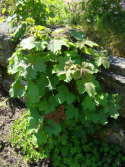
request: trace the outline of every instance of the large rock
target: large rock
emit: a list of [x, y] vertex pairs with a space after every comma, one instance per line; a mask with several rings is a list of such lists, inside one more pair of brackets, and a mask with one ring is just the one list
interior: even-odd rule
[[17, 43], [12, 42], [11, 39], [9, 31], [10, 27], [8, 23], [4, 22], [1, 22], [0, 25], [0, 63], [3, 67], [7, 67], [8, 63], [8, 58], [11, 57], [11, 56], [15, 50], [16, 44]]
[[121, 109], [119, 111], [120, 115], [125, 118], [125, 58], [116, 57], [115, 55], [111, 55], [110, 57], [109, 55], [110, 66], [108, 70], [102, 68], [100, 73], [98, 73], [97, 77], [100, 82], [101, 86], [102, 86], [102, 90], [105, 92], [112, 93], [116, 93], [120, 95], [121, 97], [121, 103], [120, 101]]
[[107, 137], [106, 141], [109, 143], [113, 143], [117, 145], [121, 146], [121, 147], [125, 154], [125, 118], [121, 117], [120, 117], [118, 122], [115, 124], [113, 125], [112, 123], [112, 127], [108, 129], [107, 134], [108, 137]]
[[[10, 27], [8, 23], [5, 22], [1, 22], [3, 23], [0, 23], [0, 87], [7, 91], [9, 91], [12, 81], [13, 83], [14, 77], [8, 74], [7, 71], [7, 67], [9, 63], [8, 59], [10, 58], [15, 50], [16, 46], [19, 43], [15, 42], [17, 43], [11, 41], [10, 33], [9, 31]], [[21, 99], [21, 101], [25, 103], [28, 100], [26, 99]]]

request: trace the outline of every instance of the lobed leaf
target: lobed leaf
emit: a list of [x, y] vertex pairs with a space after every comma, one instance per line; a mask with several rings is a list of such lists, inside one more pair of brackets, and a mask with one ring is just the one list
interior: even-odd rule
[[84, 62], [82, 62], [81, 66], [78, 65], [75, 72], [74, 73], [74, 79], [76, 80], [80, 78], [85, 82], [86, 82], [90, 81], [91, 77], [91, 74], [93, 74], [93, 70], [94, 66], [90, 63]]
[[54, 39], [56, 40], [51, 40], [48, 46], [48, 49], [54, 53], [54, 54], [60, 50], [61, 50], [62, 45], [68, 46], [67, 45], [67, 43], [62, 39]]
[[38, 130], [38, 131], [35, 135], [34, 133], [33, 139], [39, 144], [43, 144], [47, 142], [47, 138], [48, 138], [46, 133], [44, 131]]
[[89, 96], [91, 97], [95, 97], [95, 96], [97, 93], [95, 89], [95, 85], [91, 82], [86, 83], [83, 85], [85, 85], [85, 89]]
[[35, 58], [34, 55], [30, 54], [30, 55], [25, 56], [25, 58], [20, 61], [19, 66], [23, 68], [22, 69], [21, 76], [25, 77], [27, 80], [34, 79], [36, 78], [37, 72], [37, 71], [44, 72], [45, 72], [46, 68], [46, 64], [45, 66], [43, 58], [39, 56], [40, 57]]
[[71, 30], [71, 35], [78, 40], [82, 41], [84, 38], [82, 37], [85, 37], [85, 33], [84, 33], [81, 31], [77, 32], [79, 31], [74, 30], [72, 32]]
[[20, 49], [27, 50], [25, 49], [29, 50], [33, 49], [35, 47], [34, 43], [35, 39], [34, 36], [33, 36], [26, 38], [21, 41], [17, 48], [19, 51]]
[[21, 98], [23, 95], [24, 89], [25, 91], [25, 86], [20, 84], [20, 81], [18, 81], [14, 84], [13, 84], [9, 91], [11, 97], [15, 98], [16, 97]]
[[78, 43], [79, 48], [81, 49], [85, 47], [85, 45], [87, 45], [91, 47], [95, 46], [99, 46], [99, 45], [89, 40], [83, 40], [82, 42]]
[[91, 111], [95, 111], [96, 107], [95, 109], [95, 102], [92, 100], [94, 99], [89, 96], [86, 96], [84, 100], [81, 104], [82, 105], [84, 110], [85, 110], [89, 109]]
[[61, 125], [59, 124], [55, 124], [54, 121], [50, 120], [48, 120], [48, 126], [44, 127], [44, 130], [49, 137], [52, 137], [53, 134], [57, 136], [59, 135], [59, 134], [62, 130]]
[[56, 100], [54, 96], [50, 96], [48, 101], [46, 100], [45, 99], [40, 102], [39, 107], [40, 112], [41, 111], [45, 111], [45, 114], [52, 113], [50, 112], [55, 112], [55, 107], [58, 106], [58, 102], [57, 104]]
[[80, 93], [78, 94], [83, 94], [86, 90], [84, 84], [82, 80], [77, 80], [76, 83], [78, 92]]
[[98, 66], [99, 66], [103, 65], [105, 68], [109, 68], [109, 62], [107, 57], [103, 56], [100, 56], [96, 58], [96, 61], [95, 61]]
[[37, 87], [38, 85], [39, 90], [44, 90], [49, 84], [49, 82], [47, 78], [46, 74], [41, 74], [39, 78], [36, 83], [37, 83]]
[[79, 111], [77, 108], [75, 108], [73, 104], [69, 104], [71, 105], [68, 105], [64, 108], [68, 109], [65, 111], [66, 119], [66, 120], [71, 119], [73, 119], [73, 117], [78, 117]]
[[33, 103], [39, 102], [40, 100], [39, 95], [39, 91], [38, 87], [34, 82], [30, 81], [28, 81], [27, 92], [29, 100]]
[[73, 93], [69, 92], [68, 88], [64, 85], [61, 85], [57, 87], [58, 92], [59, 92], [55, 97], [58, 103], [62, 104], [62, 103], [66, 101], [68, 105], [69, 104], [73, 103], [73, 102], [75, 99], [76, 98]]

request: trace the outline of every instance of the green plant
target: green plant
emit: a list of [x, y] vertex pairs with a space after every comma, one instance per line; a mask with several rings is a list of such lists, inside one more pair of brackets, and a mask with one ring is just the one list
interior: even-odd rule
[[[15, 75], [15, 79], [11, 86], [10, 92], [10, 96], [16, 98], [27, 97], [29, 101], [25, 103], [29, 111], [28, 119], [26, 116], [26, 122], [22, 121], [20, 128], [24, 128], [23, 135], [26, 134], [24, 142], [19, 141], [23, 136], [19, 135], [12, 139], [19, 147], [23, 147], [25, 153], [27, 153], [28, 160], [31, 160], [35, 158], [36, 162], [40, 157], [53, 157], [53, 159], [58, 158], [54, 165], [57, 166], [60, 161], [58, 146], [61, 144], [68, 148], [73, 147], [71, 143], [75, 140], [75, 146], [82, 138], [86, 139], [88, 135], [94, 133], [94, 123], [100, 123], [104, 125], [108, 122], [107, 117], [112, 117], [117, 118], [119, 114], [117, 110], [120, 108], [119, 104], [119, 96], [114, 94], [110, 95], [107, 93], [102, 93], [100, 85], [94, 74], [98, 72], [100, 66], [109, 67], [108, 56], [102, 51], [96, 51], [93, 47], [99, 46], [95, 43], [86, 39], [83, 32], [72, 31], [71, 35], [75, 42], [70, 41], [67, 39], [60, 39], [62, 38], [53, 39], [51, 35], [51, 31], [42, 25], [45, 24], [45, 19], [48, 15], [47, 10], [39, 11], [39, 6], [46, 9], [46, 5], [39, 1], [28, 0], [22, 1], [16, 2], [17, 7], [14, 6], [14, 10], [11, 16], [6, 19], [10, 21], [12, 26], [20, 25], [13, 35], [13, 39], [17, 40], [19, 37], [21, 41], [17, 46], [16, 51], [9, 60], [8, 72]], [[66, 163], [78, 165], [79, 156], [81, 159], [81, 152], [78, 157], [74, 158], [75, 162], [70, 162], [65, 158]], [[92, 55], [91, 59], [88, 59], [83, 56], [85, 54]], [[37, 155], [34, 151], [36, 147], [40, 148]], [[13, 133], [20, 133], [16, 126]], [[88, 153], [87, 164], [91, 164]], [[28, 13], [24, 10], [28, 7], [30, 7]], [[76, 139], [69, 139], [72, 135]], [[75, 155], [72, 151], [71, 158]], [[93, 159], [93, 167], [95, 164], [95, 160]], [[33, 13], [37, 11], [36, 15]], [[30, 135], [32, 135], [32, 141], [31, 139]], [[88, 149], [86, 146], [86, 153]], [[23, 84], [25, 80], [26, 84]], [[26, 124], [28, 124], [28, 129], [26, 125]]]
[[38, 147], [38, 143], [34, 140], [33, 132], [31, 135], [29, 132], [28, 125], [29, 127], [29, 113], [27, 109], [26, 111], [24, 111], [22, 116], [19, 120], [15, 120], [15, 121], [12, 127], [11, 128], [11, 133], [8, 138], [8, 141], [12, 141], [11, 142], [12, 147], [16, 146], [18, 148], [16, 149], [21, 149], [22, 153], [24, 154], [24, 158], [28, 161], [30, 160], [31, 162], [34, 161], [36, 162], [40, 160], [38, 159], [46, 158], [46, 154], [42, 152], [38, 151], [37, 152]]
[[71, 0], [66, 0], [64, 4], [65, 6], [65, 12], [68, 14], [70, 14], [70, 24], [75, 25], [77, 25], [81, 23], [81, 16], [83, 16], [84, 12], [84, 10], [82, 10], [83, 6], [85, 6], [85, 5], [84, 1], [78, 0], [73, 0], [69, 1]]
[[71, 136], [71, 135], [70, 131], [67, 135], [68, 136], [67, 141], [65, 138], [66, 134], [58, 137], [57, 135], [55, 139], [51, 138], [50, 138], [46, 144], [42, 145], [38, 144], [36, 139], [35, 141], [34, 137], [34, 133], [30, 134], [29, 133], [29, 128], [28, 130], [29, 123], [28, 118], [29, 120], [29, 115], [30, 113], [26, 111], [23, 115], [19, 120], [20, 121], [16, 120], [11, 129], [12, 132], [8, 139], [12, 142], [12, 146], [16, 146], [17, 148], [21, 148], [23, 153], [26, 160], [30, 162], [37, 162], [41, 159], [47, 159], [51, 158], [52, 160], [51, 161], [55, 167], [58, 166], [62, 167], [66, 166], [77, 167], [77, 166], [84, 167], [93, 166], [93, 167], [97, 166], [98, 167], [103, 166], [103, 167], [112, 165], [117, 167], [124, 164], [125, 157], [120, 147], [115, 145], [116, 144], [110, 144], [112, 145], [105, 143], [101, 144], [97, 139], [91, 140], [93, 141], [86, 139], [88, 138], [84, 138], [80, 140], [75, 136]]
[[[83, 18], [84, 16], [84, 20], [91, 24], [95, 24], [99, 27], [104, 27], [109, 26], [106, 28], [110, 28], [109, 27], [113, 29], [113, 31], [122, 32], [123, 32], [125, 23], [124, 21], [125, 20], [120, 18], [124, 18], [125, 12], [124, 13], [125, 7], [125, 2], [121, 0], [122, 1], [108, 0], [103, 0], [105, 1], [97, 0], [91, 0], [86, 3], [86, 8]], [[109, 25], [110, 23], [110, 27]]]
[[[39, 0], [26, 0], [19, 1], [11, 0], [10, 1], [13, 5], [10, 7], [11, 6], [7, 6], [7, 8], [10, 14], [9, 15], [6, 20], [7, 22], [11, 22], [11, 27], [14, 28], [14, 27], [17, 28], [13, 30], [13, 34], [11, 34], [13, 38], [13, 41], [16, 41], [17, 39], [21, 40], [24, 35], [24, 34], [26, 35], [30, 35], [28, 34], [30, 33], [26, 34], [26, 32], [33, 31], [30, 28], [31, 27], [34, 25], [46, 25], [46, 22], [49, 17], [54, 17], [54, 13], [49, 10], [52, 6], [53, 7], [51, 4], [48, 6], [44, 3]], [[30, 29], [26, 30], [26, 28], [28, 28]], [[49, 3], [49, 0], [48, 1]]]

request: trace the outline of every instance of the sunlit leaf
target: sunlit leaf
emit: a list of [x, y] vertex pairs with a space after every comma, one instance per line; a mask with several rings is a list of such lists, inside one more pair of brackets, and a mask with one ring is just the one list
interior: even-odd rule
[[97, 93], [95, 89], [95, 85], [93, 83], [89, 82], [90, 83], [85, 83], [85, 87], [86, 91], [90, 97], [94, 97]]
[[78, 31], [75, 30], [71, 31], [71, 35], [78, 40], [82, 41], [83, 39], [84, 36], [85, 38], [85, 33], [81, 32], [83, 31]]
[[64, 40], [60, 39], [54, 39], [56, 40], [51, 40], [48, 46], [48, 49], [52, 51], [54, 53], [59, 52], [57, 51], [61, 50], [62, 45], [68, 46], [67, 45], [67, 44]]

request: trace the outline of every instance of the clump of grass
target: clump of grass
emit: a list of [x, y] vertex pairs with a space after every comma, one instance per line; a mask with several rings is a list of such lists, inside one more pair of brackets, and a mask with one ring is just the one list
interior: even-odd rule
[[100, 28], [95, 25], [85, 25], [85, 23], [82, 27], [88, 38], [97, 43], [106, 50], [107, 50], [107, 54], [110, 55], [115, 55], [119, 57], [125, 57], [125, 49], [124, 45], [125, 41], [125, 37], [124, 34], [120, 33], [116, 33], [109, 28], [109, 30], [107, 26], [107, 29], [103, 27], [101, 28]]

